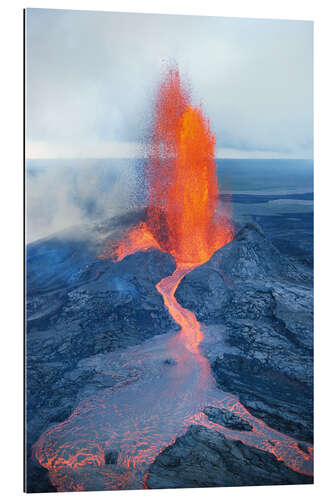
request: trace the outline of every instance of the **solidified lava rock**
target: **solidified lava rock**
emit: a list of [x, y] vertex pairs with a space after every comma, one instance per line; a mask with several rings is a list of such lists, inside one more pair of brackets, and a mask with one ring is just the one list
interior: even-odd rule
[[216, 269], [207, 264], [197, 268], [183, 278], [177, 289], [175, 296], [178, 302], [184, 307], [194, 312], [199, 321], [216, 321], [222, 318], [226, 309], [228, 309], [231, 299], [231, 294], [226, 284], [222, 274]]
[[271, 485], [294, 484], [305, 484], [313, 482], [313, 478], [293, 471], [280, 462], [271, 454], [245, 445], [239, 441], [230, 440], [215, 431], [207, 429], [201, 426], [191, 426], [187, 433], [176, 440], [174, 444], [165, 449], [156, 459], [150, 467], [146, 483], [149, 488], [182, 488], [230, 486]]
[[281, 254], [257, 224], [247, 223], [238, 232], [233, 241], [215, 253], [210, 261], [188, 274], [181, 282], [176, 292], [176, 297], [181, 306], [191, 309], [206, 326], [209, 333], [214, 331], [214, 342], [204, 344], [203, 349], [210, 361], [213, 373], [220, 388], [235, 395], [252, 414], [262, 419], [273, 428], [298, 439], [313, 442], [313, 348], [313, 299], [312, 272], [310, 268]]
[[177, 364], [177, 361], [175, 359], [171, 358], [168, 358], [164, 360], [164, 364], [172, 366]]
[[222, 425], [226, 427], [234, 430], [251, 431], [252, 429], [251, 425], [236, 415], [227, 410], [212, 407], [208, 407], [204, 409], [204, 413], [207, 415], [210, 420], [214, 422]]
[[119, 453], [117, 451], [113, 450], [111, 451], [109, 451], [105, 456], [105, 464], [116, 464], [117, 462], [118, 457]]
[[52, 485], [49, 478], [48, 471], [33, 460], [29, 457], [27, 461], [26, 474], [25, 480], [27, 493], [52, 492], [57, 492], [56, 488]]

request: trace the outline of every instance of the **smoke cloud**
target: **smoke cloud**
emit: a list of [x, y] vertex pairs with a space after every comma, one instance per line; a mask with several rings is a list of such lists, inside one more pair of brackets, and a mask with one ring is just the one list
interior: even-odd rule
[[27, 212], [27, 243], [39, 239], [69, 227], [104, 219], [123, 213], [140, 205], [136, 189], [140, 180], [137, 163], [129, 160], [118, 160], [110, 165], [110, 161], [102, 161], [94, 160], [66, 162], [56, 161], [29, 162], [27, 166], [27, 187], [26, 192]]
[[27, 9], [27, 135], [30, 157], [111, 157], [130, 157], [141, 138], [165, 61], [177, 61], [182, 77], [188, 77], [192, 84], [193, 104], [198, 105], [201, 100], [216, 137], [218, 150], [230, 149], [249, 153], [258, 151], [271, 152], [280, 156], [311, 157], [313, 144], [313, 23], [306, 21], [239, 19], [211, 17], [131, 14], [38, 9]]

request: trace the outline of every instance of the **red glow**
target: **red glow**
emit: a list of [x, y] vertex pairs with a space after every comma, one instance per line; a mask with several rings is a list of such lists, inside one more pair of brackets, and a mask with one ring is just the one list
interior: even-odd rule
[[111, 251], [111, 256], [118, 260], [135, 251], [158, 248], [173, 255], [177, 263], [189, 263], [199, 265], [209, 260], [213, 253], [233, 239], [234, 231], [226, 205], [223, 212], [218, 205], [219, 192], [214, 158], [215, 136], [211, 133], [208, 120], [204, 116], [202, 110], [191, 105], [189, 94], [181, 83], [178, 70], [172, 68], [166, 75], [160, 87], [155, 106], [154, 122], [146, 169], [149, 186], [149, 201], [146, 224], [142, 223], [131, 231], [115, 250]]
[[101, 258], [112, 258], [117, 261], [121, 261], [126, 256], [139, 251], [145, 251], [152, 248], [156, 249], [161, 250], [160, 246], [151, 233], [148, 229], [146, 222], [141, 222], [139, 225], [133, 228], [128, 232], [126, 234], [123, 240], [118, 241], [115, 245], [111, 245], [110, 247], [106, 249], [104, 254], [99, 257]]

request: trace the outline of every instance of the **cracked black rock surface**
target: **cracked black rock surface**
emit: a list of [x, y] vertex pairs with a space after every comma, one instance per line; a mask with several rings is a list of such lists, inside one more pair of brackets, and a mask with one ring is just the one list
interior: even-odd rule
[[289, 484], [301, 484], [312, 483], [312, 477], [306, 476], [293, 471], [277, 460], [270, 453], [246, 446], [239, 441], [230, 440], [218, 433], [200, 426], [192, 426], [185, 435], [177, 439], [173, 445], [165, 449], [157, 458], [150, 468], [148, 478], [146, 483], [149, 488], [184, 488], [230, 486], [243, 486]]
[[211, 363], [213, 373], [219, 386], [225, 391], [236, 395], [249, 411], [275, 429], [299, 439], [312, 442], [313, 438], [313, 364], [312, 334], [313, 326], [313, 293], [311, 268], [289, 260], [276, 249], [257, 224], [249, 223], [240, 229], [232, 242], [215, 253], [210, 261], [188, 274], [180, 284], [176, 292], [176, 298], [181, 305], [192, 310], [214, 338], [214, 342], [204, 342], [203, 348]]

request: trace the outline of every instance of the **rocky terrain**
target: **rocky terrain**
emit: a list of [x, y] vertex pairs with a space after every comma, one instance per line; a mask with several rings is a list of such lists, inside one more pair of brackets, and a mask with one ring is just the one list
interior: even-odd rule
[[183, 306], [195, 312], [198, 319], [205, 324], [210, 335], [214, 337], [214, 342], [207, 342], [204, 348], [209, 359], [218, 384], [224, 391], [234, 393], [250, 412], [263, 420], [273, 428], [298, 439], [313, 442], [312, 404], [313, 371], [312, 367], [313, 351], [312, 347], [313, 313], [312, 271], [309, 267], [290, 261], [277, 250], [256, 224], [248, 223], [239, 230], [233, 242], [215, 253], [211, 260], [185, 277], [178, 287], [176, 298]]
[[117, 263], [99, 257], [110, 239], [117, 239], [130, 224], [137, 222], [143, 214], [130, 214], [129, 216], [116, 218], [101, 224], [77, 228], [73, 231], [60, 233], [52, 237], [29, 245], [27, 249], [27, 289], [26, 312], [27, 325], [26, 346], [26, 413], [28, 489], [34, 491], [53, 490], [47, 479], [47, 471], [30, 458], [31, 446], [38, 438], [42, 431], [54, 422], [60, 422], [67, 418], [74, 409], [79, 399], [100, 389], [113, 384], [113, 380], [104, 381], [95, 370], [79, 365], [80, 361], [96, 355], [130, 347], [156, 335], [178, 328], [163, 305], [163, 300], [155, 287], [162, 277], [172, 273], [175, 268], [174, 258], [156, 250], [129, 256], [125, 261]]
[[170, 446], [161, 453], [150, 468], [147, 483], [148, 488], [184, 488], [230, 486], [280, 485], [285, 484], [297, 484], [312, 483], [312, 478], [293, 471], [277, 460], [270, 453], [246, 446], [239, 441], [227, 439], [223, 436], [213, 431], [200, 426], [192, 426], [185, 435], [177, 439], [174, 445]]
[[[124, 356], [124, 349], [178, 328], [171, 318], [155, 285], [175, 270], [175, 262], [171, 256], [155, 250], [128, 256], [119, 264], [100, 258], [107, 241], [117, 239], [130, 224], [140, 220], [143, 214], [130, 214], [98, 224], [81, 227], [29, 245], [27, 251], [27, 335], [26, 340], [27, 400], [27, 491], [53, 491], [46, 472], [30, 455], [32, 445], [46, 428], [67, 418], [82, 398], [117, 384], [133, 383], [139, 372], [133, 366], [120, 373], [117, 380], [100, 372], [90, 360], [114, 350]], [[236, 396], [251, 413], [273, 428], [302, 441], [312, 442], [312, 269], [307, 261], [290, 258], [279, 251], [256, 224], [249, 223], [239, 229], [234, 241], [214, 254], [209, 262], [187, 275], [179, 285], [176, 296], [179, 303], [194, 312], [203, 326], [206, 336], [202, 348], [209, 361], [218, 386]], [[188, 432], [160, 454], [150, 468], [147, 487], [223, 486], [261, 484], [288, 484], [311, 482], [311, 477], [298, 474], [280, 463], [270, 454], [227, 439], [214, 431], [193, 425]], [[204, 411], [210, 420], [235, 428], [246, 425], [225, 415], [211, 406]]]

